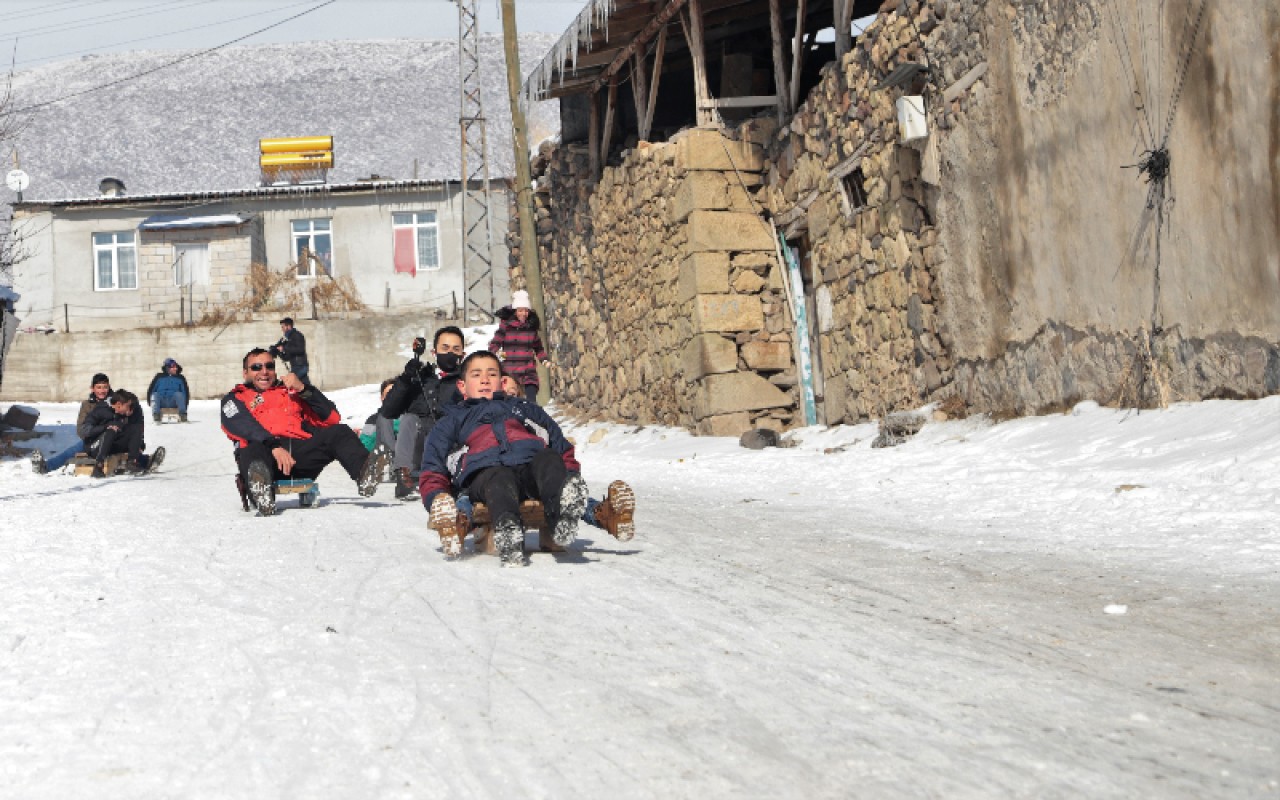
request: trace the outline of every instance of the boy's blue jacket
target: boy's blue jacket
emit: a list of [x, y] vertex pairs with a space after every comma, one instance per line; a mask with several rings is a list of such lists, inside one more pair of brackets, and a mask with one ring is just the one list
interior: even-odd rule
[[574, 447], [566, 440], [557, 424], [538, 405], [497, 392], [490, 399], [478, 398], [464, 400], [449, 407], [445, 416], [434, 425], [424, 445], [419, 486], [423, 502], [429, 510], [433, 498], [441, 492], [464, 488], [478, 471], [495, 466], [515, 467], [527, 463], [540, 451], [548, 447], [560, 454], [568, 471], [580, 473], [580, 466], [574, 456]]

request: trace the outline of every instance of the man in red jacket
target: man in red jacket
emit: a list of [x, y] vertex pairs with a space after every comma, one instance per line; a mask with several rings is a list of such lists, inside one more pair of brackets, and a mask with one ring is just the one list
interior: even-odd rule
[[382, 453], [368, 453], [352, 429], [340, 423], [340, 416], [334, 404], [318, 390], [293, 373], [277, 378], [275, 361], [267, 349], [255, 348], [243, 358], [243, 381], [224, 397], [220, 408], [223, 432], [236, 444], [236, 459], [242, 483], [261, 516], [271, 516], [275, 510], [274, 483], [278, 478], [313, 479], [330, 463], [337, 460], [356, 483], [360, 495], [366, 497], [374, 494], [382, 468]]

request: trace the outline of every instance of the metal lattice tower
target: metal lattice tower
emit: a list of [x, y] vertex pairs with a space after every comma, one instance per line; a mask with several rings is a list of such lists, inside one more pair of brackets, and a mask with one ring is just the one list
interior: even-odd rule
[[486, 123], [481, 94], [479, 39], [477, 19], [477, 0], [457, 0], [459, 12], [460, 122], [464, 288], [464, 319], [470, 317], [473, 308], [492, 320], [495, 306], [493, 271], [493, 240]]

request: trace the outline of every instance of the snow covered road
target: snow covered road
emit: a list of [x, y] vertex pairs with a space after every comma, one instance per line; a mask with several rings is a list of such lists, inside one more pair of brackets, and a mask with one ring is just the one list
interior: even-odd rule
[[[625, 545], [586, 527], [572, 555], [533, 554], [529, 568], [503, 571], [490, 556], [445, 563], [420, 505], [393, 501], [389, 485], [366, 501], [337, 468], [322, 476], [322, 507], [262, 520], [240, 512], [214, 402], [195, 403], [191, 425], [148, 428], [148, 442], [170, 450], [160, 474], [102, 481], [30, 474], [25, 462], [0, 465], [0, 795], [19, 798], [828, 797], [1280, 797], [1280, 397], [1254, 402], [1212, 402], [1136, 414], [1082, 406], [1075, 414], [986, 425], [974, 420], [931, 425], [901, 448], [871, 450], [872, 426], [799, 431], [800, 447], [747, 452], [733, 440], [692, 438], [677, 430], [570, 425], [593, 490], [624, 477], [638, 490], [638, 537]], [[372, 386], [332, 394], [353, 423], [374, 406]], [[74, 418], [74, 406], [47, 404], [41, 423]]]

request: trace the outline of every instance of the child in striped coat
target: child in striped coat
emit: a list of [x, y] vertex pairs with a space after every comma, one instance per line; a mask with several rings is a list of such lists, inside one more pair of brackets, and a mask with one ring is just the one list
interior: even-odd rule
[[538, 361], [549, 367], [550, 363], [539, 333], [540, 323], [538, 316], [531, 308], [528, 292], [519, 289], [513, 293], [512, 304], [495, 313], [500, 320], [497, 332], [490, 342], [488, 350], [501, 357], [503, 371], [515, 379], [523, 388], [526, 398], [530, 402], [536, 402], [539, 385], [537, 370]]

